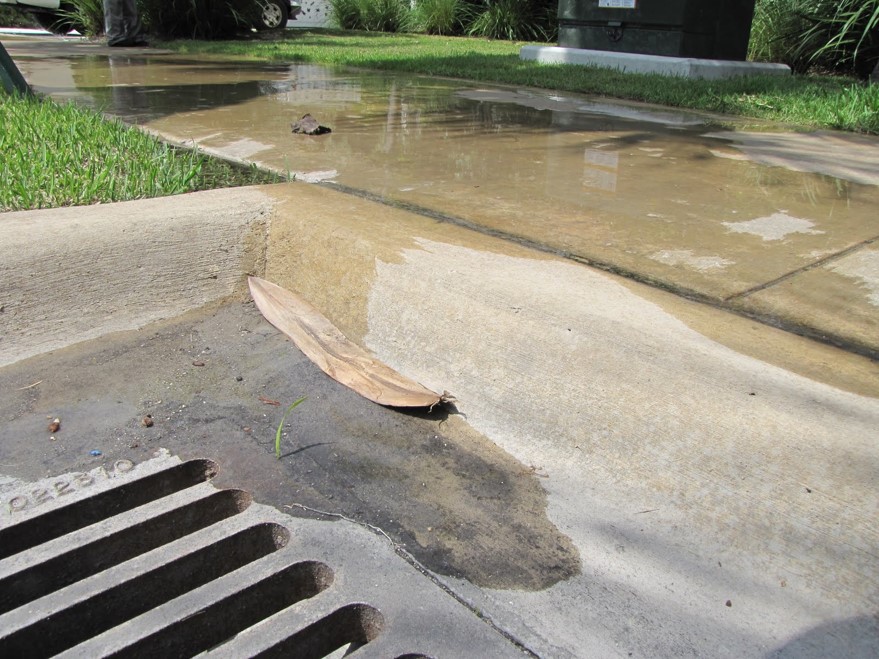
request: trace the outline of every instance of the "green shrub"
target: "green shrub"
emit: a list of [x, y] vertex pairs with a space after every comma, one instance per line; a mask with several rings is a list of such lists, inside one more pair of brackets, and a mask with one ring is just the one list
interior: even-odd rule
[[808, 57], [797, 57], [796, 52], [799, 46], [800, 38], [807, 26], [806, 20], [800, 11], [803, 0], [757, 0], [751, 30], [748, 59], [755, 61], [778, 62], [788, 64], [794, 71], [801, 72], [809, 67]]
[[465, 26], [470, 24], [471, 7], [462, 0], [418, 0], [413, 10], [413, 22], [416, 29], [429, 34], [444, 35], [459, 35], [464, 33]]
[[539, 9], [529, 0], [486, 0], [484, 7], [477, 15], [467, 31], [469, 35], [497, 39], [546, 41], [548, 37]]
[[364, 29], [370, 31], [391, 32], [406, 31], [411, 25], [411, 12], [408, 3], [404, 4], [404, 0], [361, 0]]
[[846, 73], [854, 73], [865, 78], [879, 60], [879, 0], [757, 0], [749, 50], [749, 59], [761, 61], [774, 61], [786, 63], [796, 72], [804, 72], [812, 67]]
[[351, 29], [384, 32], [396, 32], [408, 30], [412, 25], [411, 11], [408, 4], [405, 0], [331, 0], [331, 15], [338, 26], [344, 29]]
[[150, 33], [165, 38], [219, 39], [231, 37], [237, 32], [256, 24], [261, 9], [260, 5], [252, 0], [226, 0], [217, 2], [210, 0], [139, 0], [139, 9], [141, 17]]
[[358, 0], [330, 0], [330, 12], [332, 20], [339, 28], [348, 30], [361, 29], [361, 12]]
[[93, 37], [104, 33], [104, 13], [102, 0], [68, 0], [61, 4], [59, 14], [63, 20], [85, 35]]
[[861, 77], [867, 77], [879, 60], [879, 0], [817, 0], [803, 12], [808, 25], [802, 36], [799, 52], [810, 57], [811, 61], [822, 64], [830, 68], [855, 73]]
[[557, 37], [557, 0], [417, 0], [410, 7], [410, 0], [330, 0], [332, 18], [336, 25], [343, 29], [390, 32], [417, 31], [442, 35], [460, 35], [465, 34], [495, 39], [548, 41]]

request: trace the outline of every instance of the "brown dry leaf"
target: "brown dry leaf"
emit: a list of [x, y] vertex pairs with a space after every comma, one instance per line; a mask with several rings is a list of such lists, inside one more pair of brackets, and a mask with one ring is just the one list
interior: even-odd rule
[[298, 296], [274, 284], [256, 277], [249, 277], [250, 291], [257, 306], [267, 320], [290, 338], [300, 350], [329, 376], [378, 404], [394, 407], [432, 407], [442, 402], [451, 402], [455, 399], [446, 392], [440, 395], [401, 375], [346, 338], [335, 326], [317, 310]]

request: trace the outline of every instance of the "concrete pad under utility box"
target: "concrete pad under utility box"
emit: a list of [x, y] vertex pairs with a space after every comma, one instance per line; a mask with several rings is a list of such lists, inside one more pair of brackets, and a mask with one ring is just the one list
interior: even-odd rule
[[739, 76], [768, 75], [790, 75], [791, 71], [787, 65], [782, 64], [674, 57], [628, 53], [619, 53], [573, 48], [542, 46], [523, 46], [520, 52], [520, 59], [540, 62], [546, 64], [571, 64], [616, 69], [626, 73], [656, 74], [697, 79], [724, 79]]

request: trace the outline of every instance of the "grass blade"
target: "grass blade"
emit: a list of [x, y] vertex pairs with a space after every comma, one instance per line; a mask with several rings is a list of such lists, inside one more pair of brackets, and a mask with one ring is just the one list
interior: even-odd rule
[[303, 402], [305, 401], [307, 397], [301, 397], [292, 403], [285, 411], [279, 424], [276, 432], [275, 445], [275, 453], [277, 458], [281, 459], [281, 452], [280, 448], [282, 435], [282, 429], [285, 421], [290, 412]]

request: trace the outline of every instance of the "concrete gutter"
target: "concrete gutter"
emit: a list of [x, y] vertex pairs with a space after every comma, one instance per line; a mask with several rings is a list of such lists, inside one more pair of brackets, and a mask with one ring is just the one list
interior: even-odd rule
[[[161, 200], [13, 215], [3, 232], [4, 358], [0, 464], [10, 477], [85, 469], [89, 461], [137, 460], [158, 445], [192, 456], [217, 456], [247, 488], [275, 507], [299, 502], [356, 519], [364, 517], [418, 554], [445, 586], [522, 645], [543, 656], [789, 656], [876, 656], [879, 577], [875, 564], [879, 409], [876, 363], [576, 264], [428, 218], [313, 185], [283, 184]], [[457, 395], [464, 419], [418, 419], [373, 405], [326, 379], [249, 307], [228, 304], [202, 318], [173, 320], [119, 333], [235, 293], [247, 272], [263, 270], [267, 278], [301, 293], [354, 339], [409, 377]], [[260, 398], [290, 399], [305, 392], [313, 415], [297, 417], [297, 447], [278, 462], [270, 448], [279, 417]], [[47, 440], [45, 416], [60, 414], [64, 430]], [[148, 410], [157, 423], [149, 430], [137, 421]], [[546, 499], [521, 496], [526, 483]]]

